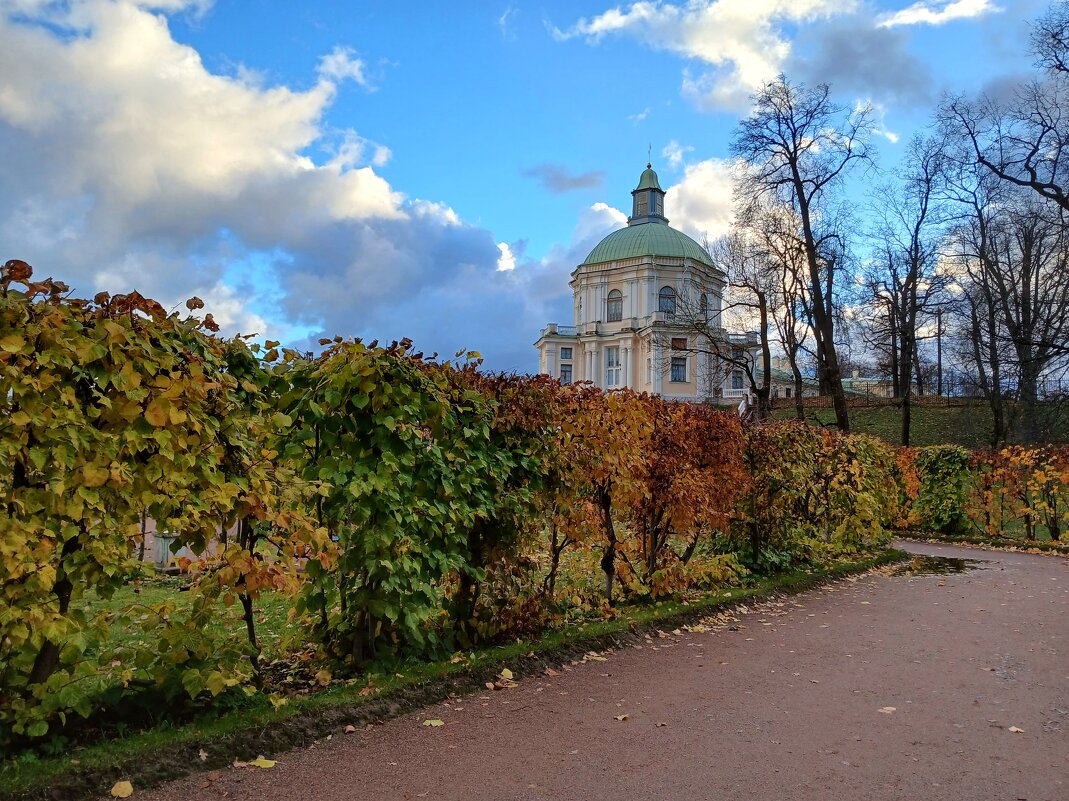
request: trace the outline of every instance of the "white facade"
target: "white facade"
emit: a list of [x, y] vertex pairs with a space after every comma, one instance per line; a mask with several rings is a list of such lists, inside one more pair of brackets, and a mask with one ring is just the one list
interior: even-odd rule
[[[624, 387], [681, 400], [738, 399], [748, 394], [744, 381], [716, 359], [703, 335], [715, 335], [720, 341], [750, 350], [756, 342], [745, 337], [730, 336], [719, 326], [726, 278], [699, 244], [669, 226], [663, 215], [663, 195], [654, 172], [648, 166], [634, 195], [634, 211], [627, 228], [609, 234], [572, 273], [573, 315], [572, 325], [547, 324], [535, 344], [539, 351], [539, 372], [569, 382], [588, 381], [604, 389]], [[697, 313], [709, 322], [696, 334], [695, 326], [682, 324], [683, 319], [693, 320]]]

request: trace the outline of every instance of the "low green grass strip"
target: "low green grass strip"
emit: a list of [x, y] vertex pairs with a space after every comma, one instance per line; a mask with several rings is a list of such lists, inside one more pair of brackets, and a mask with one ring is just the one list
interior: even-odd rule
[[349, 723], [359, 726], [375, 723], [442, 700], [452, 694], [476, 690], [507, 666], [518, 677], [537, 674], [589, 651], [625, 645], [660, 627], [679, 625], [750, 600], [801, 592], [834, 579], [907, 558], [905, 551], [886, 550], [872, 556], [811, 571], [799, 571], [762, 580], [751, 586], [715, 592], [696, 600], [623, 608], [617, 618], [551, 630], [535, 641], [519, 641], [477, 652], [471, 658], [455, 663], [446, 661], [405, 666], [402, 673], [376, 677], [377, 694], [361, 697], [362, 683], [340, 684], [274, 708], [265, 697], [238, 712], [177, 727], [164, 725], [117, 740], [87, 745], [64, 757], [18, 758], [0, 763], [0, 799], [89, 798], [103, 794], [119, 779], [130, 779], [139, 790], [200, 770], [226, 766], [236, 759], [249, 759], [295, 747], [337, 732]]

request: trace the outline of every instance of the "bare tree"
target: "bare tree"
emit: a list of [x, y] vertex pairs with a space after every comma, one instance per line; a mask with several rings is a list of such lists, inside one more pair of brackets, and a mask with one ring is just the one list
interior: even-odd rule
[[[981, 388], [989, 398], [995, 418], [994, 442], [1010, 437], [1028, 443], [1037, 438], [1036, 418], [1039, 381], [1064, 360], [1069, 332], [1069, 231], [1055, 206], [1008, 184], [994, 184], [965, 170], [955, 184], [957, 195], [967, 213], [952, 232], [955, 254], [962, 271], [964, 307]], [[1007, 394], [1017, 402], [1012, 421], [1006, 415], [1003, 400]]]
[[1029, 46], [1043, 74], [1017, 87], [1009, 97], [982, 96], [975, 100], [960, 96], [948, 98], [940, 107], [939, 118], [942, 124], [968, 145], [976, 161], [1002, 180], [1030, 190], [1069, 212], [1069, 57], [1069, 4], [1059, 1], [1034, 23]]
[[892, 395], [901, 401], [901, 444], [909, 446], [911, 436], [911, 407], [915, 373], [920, 383], [920, 367], [918, 358], [919, 330], [940, 304], [950, 276], [939, 270], [947, 217], [942, 201], [947, 156], [942, 141], [918, 136], [911, 141], [905, 165], [899, 174], [897, 186], [880, 188], [875, 206], [878, 222], [875, 233], [877, 255], [871, 262], [867, 278], [872, 303], [882, 308], [886, 326], [876, 326], [886, 338], [892, 381]]
[[[685, 351], [706, 358], [709, 363], [710, 380], [718, 383], [736, 370], [741, 371], [750, 393], [756, 401], [755, 408], [757, 419], [766, 419], [771, 411], [771, 360], [768, 336], [770, 292], [762, 252], [753, 241], [738, 231], [713, 241], [703, 238], [703, 246], [718, 266], [725, 271], [730, 289], [718, 315], [711, 315], [699, 292], [692, 291], [688, 285], [676, 300], [671, 328], [658, 336], [658, 344], [663, 348]], [[748, 336], [744, 342], [728, 333], [721, 323], [724, 315], [738, 317], [749, 330], [757, 331], [757, 356], [753, 352], [753, 342]]]
[[801, 362], [810, 330], [805, 293], [807, 275], [804, 244], [798, 236], [799, 227], [791, 209], [783, 206], [764, 208], [758, 212], [751, 208], [749, 234], [757, 241], [762, 252], [770, 299], [770, 312], [779, 345], [786, 357], [792, 374], [795, 414], [798, 419], [805, 419], [805, 409], [803, 404], [804, 384]]
[[856, 162], [868, 160], [872, 110], [862, 106], [850, 111], [831, 102], [829, 85], [819, 84], [813, 87], [792, 84], [782, 75], [764, 86], [754, 97], [755, 109], [740, 123], [732, 143], [732, 151], [750, 165], [736, 185], [736, 195], [743, 208], [742, 221], [750, 215], [745, 211], [770, 202], [787, 203], [796, 214], [808, 272], [808, 306], [815, 338], [819, 380], [822, 390], [832, 395], [839, 430], [849, 431], [849, 418], [835, 338], [836, 317], [835, 312], [837, 267], [841, 264], [844, 243], [832, 224], [834, 193], [845, 173]]

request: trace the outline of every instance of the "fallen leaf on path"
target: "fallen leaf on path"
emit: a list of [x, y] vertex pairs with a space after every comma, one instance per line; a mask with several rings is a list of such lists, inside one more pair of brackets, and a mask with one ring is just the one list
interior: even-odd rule
[[1008, 728], [1008, 731], [1012, 733], [1024, 733], [1024, 730], [1016, 726], [1012, 726]]
[[134, 790], [130, 781], [120, 781], [115, 784], [111, 790], [111, 796], [117, 798], [128, 798], [133, 795]]
[[427, 727], [441, 727], [445, 725], [444, 721], [439, 719], [428, 719], [423, 722], [423, 725]]
[[221, 773], [218, 771], [212, 771], [207, 774], [207, 779], [211, 782], [218, 781], [221, 777]]
[[625, 721], [629, 719], [630, 718], [629, 714], [621, 714], [623, 715], [614, 716], [614, 719], [618, 721]]
[[896, 708], [892, 706], [886, 706], [879, 709], [878, 711], [885, 714], [893, 714], [896, 710]]
[[666, 727], [667, 725], [668, 724], [663, 722], [659, 722], [655, 724], [657, 728], [658, 727]]
[[354, 733], [358, 731], [355, 725], [350, 724], [345, 726], [344, 733]]
[[544, 672], [546, 676], [553, 677], [557, 677], [561, 675], [559, 672], [551, 668], [546, 668]]
[[485, 683], [485, 685], [488, 689], [493, 690], [497, 689], [497, 688], [493, 682], [489, 681]]
[[277, 764], [275, 760], [271, 760], [267, 759], [262, 756], [258, 756], [255, 760], [252, 760], [247, 764], [264, 769], [272, 768]]

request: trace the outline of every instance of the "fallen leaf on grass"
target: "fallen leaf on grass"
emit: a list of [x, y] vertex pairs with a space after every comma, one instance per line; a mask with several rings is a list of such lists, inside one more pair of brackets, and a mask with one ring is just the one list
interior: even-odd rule
[[501, 670], [499, 675], [504, 679], [510, 681], [512, 680], [514, 675], [510, 669], [505, 668]]
[[439, 719], [428, 719], [423, 722], [423, 725], [427, 727], [441, 727], [445, 725], [444, 721]]
[[1024, 733], [1024, 730], [1016, 726], [1012, 726], [1008, 728], [1008, 731], [1012, 733]]
[[630, 718], [629, 714], [621, 714], [623, 715], [614, 716], [614, 719], [618, 721], [625, 721], [629, 719]]
[[117, 798], [128, 798], [133, 795], [134, 790], [131, 782], [127, 781], [116, 782], [111, 790], [111, 796]]
[[208, 753], [202, 748], [198, 753], [199, 759], [202, 761], [206, 761], [208, 757]]
[[896, 710], [896, 708], [892, 706], [886, 706], [877, 710], [881, 713], [888, 714], [893, 714]]
[[249, 766], [253, 766], [265, 769], [272, 768], [276, 765], [276, 761], [267, 759], [262, 756], [258, 756], [255, 760], [251, 760], [248, 764]]

